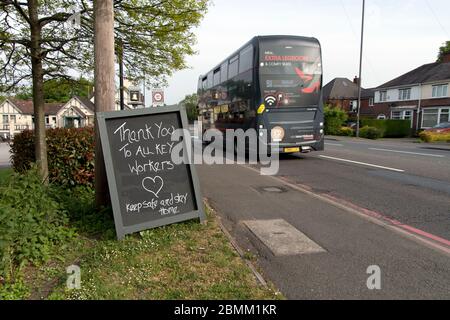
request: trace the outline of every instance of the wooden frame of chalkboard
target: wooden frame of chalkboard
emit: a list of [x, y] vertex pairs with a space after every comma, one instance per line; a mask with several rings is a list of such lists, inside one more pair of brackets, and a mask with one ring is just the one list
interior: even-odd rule
[[[112, 138], [108, 131], [108, 127], [107, 122], [117, 119], [131, 119], [141, 117], [151, 117], [156, 115], [175, 114], [182, 126], [176, 129], [188, 129], [188, 122], [185, 109], [179, 106], [172, 106], [170, 107], [147, 108], [143, 109], [121, 111], [101, 112], [96, 113], [96, 120], [98, 125], [105, 164], [111, 202], [113, 210], [116, 232], [118, 239], [122, 239], [125, 235], [153, 228], [197, 218], [202, 222], [206, 219], [204, 211], [203, 204], [198, 177], [196, 173], [195, 165], [187, 160], [188, 152], [183, 152], [185, 162], [186, 171], [189, 177], [187, 179], [193, 194], [192, 199], [193, 206], [192, 210], [178, 214], [170, 215], [149, 221], [142, 221], [136, 224], [128, 225], [124, 225], [124, 220], [123, 209], [121, 205], [121, 199], [117, 182], [116, 169], [114, 165], [111, 143]], [[187, 151], [186, 139], [191, 139], [183, 134], [183, 150]], [[144, 182], [145, 178], [141, 183], [145, 190]]]

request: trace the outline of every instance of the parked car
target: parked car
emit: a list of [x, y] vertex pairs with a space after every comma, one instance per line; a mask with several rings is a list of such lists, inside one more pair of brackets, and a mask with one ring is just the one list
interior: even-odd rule
[[432, 128], [425, 130], [426, 132], [439, 133], [450, 133], [450, 122], [444, 122], [446, 123], [441, 123], [437, 125]]

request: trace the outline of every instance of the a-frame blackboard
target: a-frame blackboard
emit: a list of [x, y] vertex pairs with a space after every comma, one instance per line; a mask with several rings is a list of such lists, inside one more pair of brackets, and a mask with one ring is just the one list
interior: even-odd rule
[[[173, 107], [161, 107], [122, 111], [100, 112], [96, 114], [104, 156], [109, 189], [114, 216], [117, 237], [121, 239], [127, 234], [165, 225], [196, 218], [205, 219], [199, 183], [194, 164], [186, 160], [188, 155], [186, 140], [191, 138], [185, 135], [181, 141], [171, 141], [171, 133], [177, 129], [187, 129], [187, 119], [185, 110], [177, 105]], [[176, 164], [171, 160], [171, 152], [180, 142], [183, 146], [184, 163]]]

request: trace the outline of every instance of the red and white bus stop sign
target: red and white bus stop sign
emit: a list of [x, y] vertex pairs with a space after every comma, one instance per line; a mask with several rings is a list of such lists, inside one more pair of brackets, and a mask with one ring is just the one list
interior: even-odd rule
[[164, 92], [162, 91], [153, 91], [152, 94], [152, 103], [155, 104], [160, 105], [164, 104]]

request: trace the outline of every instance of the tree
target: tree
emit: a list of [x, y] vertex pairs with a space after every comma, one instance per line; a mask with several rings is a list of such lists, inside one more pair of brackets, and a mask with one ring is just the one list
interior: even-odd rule
[[450, 41], [447, 41], [439, 48], [439, 52], [437, 62], [443, 62], [443, 59], [445, 55], [450, 53]]
[[189, 121], [193, 121], [197, 120], [198, 112], [197, 108], [198, 102], [198, 97], [196, 93], [194, 93], [190, 95], [186, 95], [184, 99], [178, 104], [180, 104], [184, 105], [186, 109], [187, 115]]
[[[44, 81], [50, 78], [68, 78], [69, 70], [92, 74], [93, 66], [93, 46], [94, 30], [92, 1], [82, 0], [1, 0], [0, 5], [0, 92], [7, 92], [26, 82], [32, 82], [36, 140], [35, 147], [36, 160], [39, 166], [42, 177], [46, 178], [48, 174], [47, 155], [45, 139], [44, 106], [45, 99], [44, 90]], [[115, 37], [123, 42], [124, 62], [127, 77], [136, 81], [146, 79], [147, 85], [164, 83], [166, 78], [175, 71], [185, 68], [185, 56], [194, 53], [192, 46], [196, 40], [191, 28], [197, 26], [207, 9], [208, 0], [114, 0], [115, 18]]]
[[74, 96], [88, 97], [92, 93], [93, 83], [94, 82], [81, 78], [78, 80], [61, 79], [51, 79], [44, 82], [44, 96], [45, 102], [51, 103], [52, 102], [66, 102], [70, 100]]
[[[59, 102], [65, 103], [65, 102], [69, 101], [71, 97], [75, 96], [88, 97], [92, 93], [92, 89], [94, 85], [92, 81], [82, 78], [78, 80], [73, 80], [64, 78], [59, 78], [55, 79], [50, 79], [44, 82], [43, 88], [44, 92], [44, 99], [46, 103]], [[32, 88], [25, 86], [16, 90], [15, 97], [20, 99], [27, 100], [32, 99]]]

